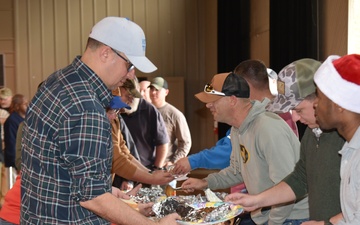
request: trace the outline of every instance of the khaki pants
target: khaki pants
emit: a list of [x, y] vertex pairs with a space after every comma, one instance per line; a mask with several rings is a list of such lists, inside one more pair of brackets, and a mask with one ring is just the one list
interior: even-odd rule
[[9, 190], [8, 186], [8, 180], [7, 176], [8, 174], [7, 172], [4, 164], [0, 162], [0, 205], [2, 205], [4, 201], [4, 198], [8, 190]]

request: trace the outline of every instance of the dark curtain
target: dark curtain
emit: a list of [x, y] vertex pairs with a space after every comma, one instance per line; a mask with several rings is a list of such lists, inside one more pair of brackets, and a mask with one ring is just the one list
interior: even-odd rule
[[[317, 59], [319, 58], [318, 49], [318, 0], [270, 0], [270, 67], [278, 73], [284, 67], [294, 61], [303, 58], [310, 58]], [[297, 123], [299, 128], [300, 140], [306, 127], [306, 126], [301, 123]]]
[[[232, 71], [243, 60], [249, 59], [250, 55], [250, 39], [249, 35], [250, 31], [250, 0], [233, 1], [223, 0], [219, 0], [218, 3], [218, 71], [219, 73]], [[219, 139], [225, 136], [226, 132], [230, 127], [229, 125], [223, 123], [219, 123]]]

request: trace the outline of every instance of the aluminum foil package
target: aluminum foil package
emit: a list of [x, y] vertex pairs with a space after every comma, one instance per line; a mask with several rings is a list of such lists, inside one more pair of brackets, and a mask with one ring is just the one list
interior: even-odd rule
[[143, 203], [156, 202], [159, 197], [164, 197], [165, 195], [164, 190], [159, 187], [154, 187], [150, 188], [140, 188], [136, 196], [131, 196], [131, 199], [135, 201], [137, 203]]
[[[235, 208], [233, 206], [231, 203], [223, 202], [200, 202], [198, 197], [192, 196], [172, 196], [158, 202], [153, 205], [153, 210], [157, 217], [157, 218], [161, 218], [167, 215], [175, 212], [179, 214], [182, 218], [181, 222], [197, 223], [201, 224], [204, 223], [218, 221], [230, 218], [242, 212], [242, 209], [239, 210], [239, 207]], [[232, 210], [236, 209], [236, 211]]]

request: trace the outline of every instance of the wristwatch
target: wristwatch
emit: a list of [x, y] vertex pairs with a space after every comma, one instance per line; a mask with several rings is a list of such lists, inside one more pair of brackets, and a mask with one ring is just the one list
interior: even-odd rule
[[152, 166], [152, 170], [166, 170], [166, 168], [164, 167], [158, 167], [154, 165]]

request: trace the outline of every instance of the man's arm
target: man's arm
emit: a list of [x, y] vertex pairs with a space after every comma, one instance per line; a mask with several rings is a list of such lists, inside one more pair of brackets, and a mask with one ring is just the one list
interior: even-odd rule
[[231, 144], [229, 133], [228, 135], [219, 140], [216, 144], [216, 145], [209, 149], [205, 149], [201, 151], [200, 152], [189, 156], [189, 162], [192, 170], [195, 169], [199, 168], [212, 169], [222, 169], [228, 167], [230, 164], [230, 157], [232, 149]]
[[283, 203], [295, 201], [295, 195], [293, 191], [288, 184], [282, 181], [275, 186], [267, 190], [256, 195], [252, 195], [240, 193], [234, 193], [226, 196], [225, 201], [235, 202], [235, 204], [239, 204], [243, 206], [245, 211], [253, 211], [259, 208], [275, 205]]
[[173, 163], [177, 162], [180, 158], [186, 157], [190, 151], [192, 143], [190, 131], [185, 116], [180, 112], [179, 111], [180, 114], [177, 121], [176, 122], [176, 129], [175, 129], [177, 141], [177, 148], [172, 158]]
[[215, 146], [214, 146], [209, 149], [205, 149], [195, 154], [190, 155], [179, 160], [175, 164], [174, 173], [178, 174], [183, 173], [187, 173], [193, 170], [198, 168], [213, 169], [224, 169], [230, 165], [230, 156], [232, 151], [230, 137], [230, 128], [227, 132], [227, 135], [219, 140], [218, 141]]
[[91, 200], [80, 202], [81, 206], [91, 211], [105, 219], [114, 223], [127, 225], [134, 224], [147, 224], [151, 225], [160, 224], [171, 224], [176, 225], [176, 219], [181, 219], [177, 214], [173, 214], [169, 216], [164, 220], [159, 221], [159, 223], [152, 221], [133, 209], [121, 200], [109, 193], [105, 193]]
[[164, 166], [167, 155], [168, 149], [168, 145], [167, 143], [165, 144], [157, 145], [156, 148], [156, 156], [154, 164], [156, 167], [161, 168]]

